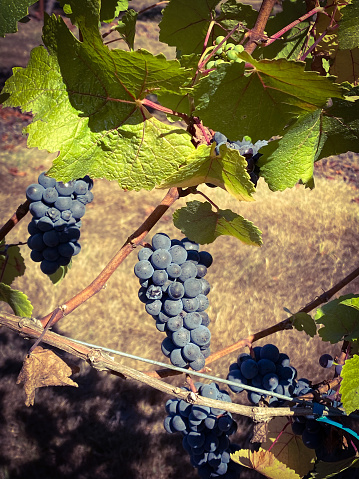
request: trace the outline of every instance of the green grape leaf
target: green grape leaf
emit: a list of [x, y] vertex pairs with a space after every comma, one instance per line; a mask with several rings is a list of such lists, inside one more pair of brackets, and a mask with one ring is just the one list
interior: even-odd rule
[[[208, 127], [221, 132], [233, 141], [240, 136], [247, 135], [251, 137], [254, 142], [260, 139], [268, 139], [274, 135], [280, 135], [285, 127], [292, 119], [308, 112], [312, 112], [324, 106], [329, 98], [335, 97], [342, 98], [341, 88], [332, 82], [332, 79], [319, 76], [316, 72], [305, 71], [303, 62], [288, 61], [285, 59], [257, 61], [245, 52], [237, 54], [243, 63], [221, 64], [212, 72], [200, 81], [194, 92], [196, 107], [195, 112]], [[253, 71], [248, 74], [244, 70], [244, 61], [253, 65]]]
[[299, 331], [305, 331], [309, 336], [314, 337], [316, 334], [317, 330], [315, 322], [309, 314], [302, 312], [301, 312], [294, 314], [292, 323], [294, 327], [295, 328]]
[[321, 109], [314, 112], [307, 113], [298, 119], [286, 132], [282, 139], [273, 141], [261, 149], [262, 156], [259, 160], [260, 174], [268, 184], [271, 190], [275, 191], [293, 187], [300, 181], [304, 184], [311, 185], [313, 180], [314, 163], [321, 148]]
[[339, 49], [353, 49], [359, 46], [359, 31], [358, 27], [359, 23], [359, 4], [357, 1], [350, 4], [348, 4], [343, 8], [341, 10], [342, 17], [339, 24], [338, 38], [339, 44]]
[[326, 479], [334, 477], [341, 472], [346, 470], [351, 467], [358, 467], [359, 461], [359, 456], [353, 457], [334, 462], [326, 462], [320, 461], [316, 463], [315, 468], [308, 479]]
[[100, 21], [108, 23], [112, 22], [119, 14], [119, 13], [128, 9], [128, 0], [107, 0], [101, 2], [100, 17]]
[[247, 244], [262, 246], [261, 231], [252, 223], [228, 209], [213, 211], [210, 202], [189, 201], [186, 206], [175, 211], [173, 215], [173, 221], [175, 226], [182, 231], [183, 234], [196, 242], [202, 244], [207, 244], [213, 242], [218, 236], [225, 235], [233, 236]]
[[[44, 41], [50, 53], [42, 47], [33, 49], [27, 69], [16, 68], [13, 75], [7, 82], [3, 91], [11, 95], [3, 104], [9, 106], [19, 106], [26, 111], [33, 111], [35, 120], [25, 129], [29, 133], [28, 145], [53, 152], [61, 151], [49, 173], [58, 180], [67, 181], [88, 174], [92, 177], [102, 177], [118, 181], [122, 188], [138, 190], [142, 188], [151, 189], [164, 178], [175, 172], [184, 161], [182, 157], [190, 155], [195, 149], [191, 142], [191, 137], [186, 131], [163, 124], [151, 116], [140, 101], [153, 90], [178, 91], [187, 79], [187, 73], [176, 60], [168, 61], [162, 54], [155, 56], [144, 50], [129, 52], [121, 50], [110, 50], [102, 44], [97, 28], [89, 21], [83, 28], [84, 42], [78, 42], [60, 18], [50, 17], [44, 27]], [[78, 16], [80, 27], [82, 19]]]
[[[353, 37], [350, 32], [350, 26], [351, 20], [347, 16], [347, 25], [348, 29], [345, 28], [345, 20], [342, 38], [342, 42], [339, 46], [342, 27], [342, 19], [345, 11], [349, 5], [340, 5], [337, 0], [329, 0], [326, 5], [325, 12], [319, 13], [316, 22], [314, 39], [319, 42], [315, 49], [315, 54], [328, 59], [330, 64], [329, 73], [337, 77], [337, 82], [340, 83], [347, 81], [353, 84], [357, 84], [359, 77], [359, 48], [355, 44], [355, 39], [359, 36], [357, 31]], [[339, 28], [335, 29], [330, 28], [333, 17], [336, 22], [339, 22]], [[349, 45], [353, 45], [352, 49], [343, 48], [344, 44]]]
[[195, 151], [191, 157], [187, 158], [187, 164], [179, 169], [176, 173], [162, 182], [159, 187], [162, 188], [168, 188], [173, 186], [182, 187], [196, 186], [201, 183], [211, 183], [224, 189], [237, 199], [241, 201], [254, 201], [251, 195], [255, 192], [255, 188], [246, 170], [247, 163], [237, 150], [228, 148], [225, 144], [220, 146], [220, 155], [215, 155], [215, 143], [210, 147], [202, 145]]
[[278, 459], [276, 457], [272, 452], [259, 448], [259, 451], [252, 451], [248, 449], [241, 449], [230, 455], [233, 461], [243, 466], [256, 471], [269, 479], [278, 479], [279, 477], [282, 479], [299, 479], [303, 476], [300, 476], [293, 470], [288, 467]]
[[37, 2], [34, 0], [2, 0], [0, 6], [0, 37], [4, 37], [8, 33], [14, 33], [18, 31], [17, 22], [19, 21], [28, 14], [28, 7], [32, 5]]
[[72, 265], [72, 259], [69, 264], [66, 266], [60, 266], [56, 272], [48, 276], [52, 283], [55, 285], [59, 284], [65, 277], [70, 269]]
[[359, 295], [346, 295], [331, 301], [317, 310], [314, 318], [317, 324], [323, 325], [318, 332], [323, 341], [328, 341], [334, 344], [340, 341], [345, 340], [351, 341], [359, 338], [359, 311], [353, 307], [347, 305], [343, 302], [349, 299], [358, 298]]
[[359, 356], [354, 354], [353, 358], [346, 360], [341, 373], [342, 379], [340, 390], [342, 402], [347, 414], [350, 414], [355, 411], [359, 409]]
[[215, 7], [219, 0], [196, 0], [195, 4], [195, 8], [192, 0], [171, 0], [164, 10], [162, 19], [159, 25], [160, 29], [159, 40], [171, 46], [175, 46], [182, 54], [201, 53], [208, 28], [211, 22], [215, 17]]
[[4, 302], [9, 304], [13, 311], [15, 315], [22, 317], [31, 317], [33, 307], [31, 303], [26, 295], [20, 291], [12, 289], [10, 286], [0, 282], [0, 302]]
[[[158, 92], [157, 97], [160, 103], [170, 109], [176, 112], [183, 113], [189, 116], [191, 115], [193, 108], [191, 97], [189, 92], [180, 93], [182, 92]], [[190, 72], [189, 75], [189, 79], [187, 83], [182, 86], [184, 87], [189, 87], [191, 82], [192, 77], [194, 77], [196, 73], [198, 65], [201, 55], [197, 54], [193, 54], [189, 55], [181, 55], [179, 59], [181, 66]], [[168, 118], [173, 121], [178, 121], [178, 117], [167, 115]]]
[[15, 278], [23, 275], [25, 271], [25, 265], [24, 260], [21, 254], [18, 246], [13, 246], [7, 247], [4, 239], [0, 243], [0, 278], [1, 282], [6, 284], [10, 286]]
[[314, 450], [307, 448], [304, 444], [301, 437], [293, 433], [287, 417], [276, 417], [271, 420], [268, 425], [267, 438], [265, 442], [262, 442], [261, 447], [266, 450], [270, 450], [277, 459], [302, 477], [304, 477], [313, 467], [313, 463], [315, 459], [315, 454]]
[[136, 21], [139, 13], [132, 9], [129, 9], [124, 15], [121, 19], [116, 27], [116, 29], [127, 44], [132, 51], [134, 48], [134, 41], [136, 29]]
[[324, 158], [332, 155], [336, 155], [350, 151], [358, 152], [359, 146], [359, 86], [353, 87], [347, 84], [349, 89], [344, 100], [334, 98], [332, 107], [329, 108], [326, 113], [327, 116], [323, 116], [323, 120], [322, 129], [325, 133], [326, 141], [318, 159]]
[[258, 12], [250, 5], [235, 2], [237, 0], [228, 0], [220, 5], [221, 11], [216, 20], [216, 24], [213, 29], [210, 37], [213, 42], [217, 36], [226, 34], [239, 24], [238, 28], [234, 31], [228, 41], [229, 42], [234, 41], [237, 43], [242, 39], [245, 32], [253, 27], [254, 27], [256, 20], [258, 16]]

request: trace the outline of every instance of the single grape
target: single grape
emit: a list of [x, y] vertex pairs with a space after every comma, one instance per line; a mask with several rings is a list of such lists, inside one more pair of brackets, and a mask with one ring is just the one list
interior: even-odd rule
[[46, 189], [46, 188], [50, 188], [55, 187], [56, 183], [56, 181], [55, 179], [48, 176], [46, 176], [45, 172], [43, 172], [39, 175], [38, 179], [38, 183]]
[[75, 181], [70, 181], [66, 183], [60, 182], [56, 182], [56, 186], [55, 186], [60, 196], [66, 197], [70, 197], [74, 191], [75, 187]]
[[168, 250], [162, 249], [157, 249], [152, 254], [150, 259], [151, 263], [155, 269], [166, 269], [172, 261], [172, 258]]
[[142, 260], [135, 264], [134, 271], [136, 276], [141, 279], [146, 279], [151, 278], [154, 271], [154, 269], [152, 265], [149, 261], [145, 260]]
[[171, 241], [169, 237], [166, 234], [162, 233], [158, 233], [153, 236], [152, 241], [152, 246], [154, 250], [162, 249], [169, 250], [171, 247]]
[[138, 253], [138, 259], [139, 261], [144, 260], [149, 260], [153, 252], [153, 250], [147, 247], [143, 247], [145, 248], [140, 249]]
[[65, 197], [59, 196], [54, 203], [54, 207], [61, 211], [67, 210], [71, 209], [73, 201], [72, 201], [71, 197], [67, 196]]
[[194, 329], [190, 331], [191, 341], [199, 346], [203, 345], [209, 342], [211, 338], [211, 334], [209, 329], [207, 327], [203, 326], [199, 326], [199, 327]]
[[321, 367], [326, 368], [331, 368], [333, 364], [334, 360], [332, 356], [329, 354], [323, 354], [319, 359], [319, 363]]
[[74, 193], [77, 195], [86, 195], [86, 194], [88, 191], [88, 186], [89, 186], [87, 182], [83, 180], [77, 180], [75, 183]]
[[42, 196], [43, 201], [47, 203], [55, 203], [59, 196], [57, 191], [55, 187], [49, 187], [44, 190]]
[[44, 190], [45, 191], [44, 187], [38, 184], [32, 184], [27, 187], [26, 192], [26, 196], [29, 201], [34, 202], [41, 201]]

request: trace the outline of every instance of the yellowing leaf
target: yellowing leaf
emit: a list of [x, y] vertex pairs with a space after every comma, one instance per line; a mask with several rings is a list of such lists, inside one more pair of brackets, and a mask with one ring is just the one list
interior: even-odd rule
[[[301, 476], [303, 476], [313, 469], [313, 465], [315, 457], [314, 450], [308, 449], [304, 444], [300, 436], [294, 434], [286, 417], [279, 417], [271, 420], [268, 428], [267, 441], [262, 444], [263, 449], [267, 450], [270, 448], [271, 453], [280, 461]], [[273, 446], [273, 442], [277, 439], [276, 443]]]
[[254, 186], [246, 170], [247, 163], [237, 150], [228, 148], [224, 145], [220, 146], [220, 155], [215, 155], [215, 143], [212, 147], [204, 146], [200, 146], [191, 156], [187, 158], [186, 165], [181, 168], [174, 174], [167, 178], [160, 184], [160, 188], [168, 188], [173, 186], [182, 187], [194, 186], [203, 183], [211, 183], [226, 190], [237, 199], [241, 201], [254, 201], [251, 195], [255, 190]]
[[56, 354], [50, 350], [37, 346], [32, 353], [25, 358], [23, 365], [17, 380], [17, 384], [23, 383], [26, 396], [25, 405], [30, 406], [34, 404], [35, 392], [37, 388], [48, 386], [63, 386], [68, 385], [77, 387], [78, 385], [71, 379], [69, 377], [72, 373], [71, 368], [60, 358]]
[[245, 449], [240, 450], [231, 455], [231, 459], [245, 467], [256, 470], [258, 472], [271, 479], [300, 479], [300, 476], [277, 459], [272, 452], [266, 451], [261, 448], [257, 451], [252, 451]]

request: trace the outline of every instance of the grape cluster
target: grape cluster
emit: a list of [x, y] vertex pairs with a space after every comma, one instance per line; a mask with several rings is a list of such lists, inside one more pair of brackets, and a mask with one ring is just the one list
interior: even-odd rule
[[69, 264], [72, 256], [77, 255], [80, 251], [81, 247], [78, 241], [80, 236], [81, 219], [85, 213], [87, 204], [93, 200], [92, 188], [94, 182], [87, 176], [78, 180], [74, 180], [67, 183], [58, 182], [54, 179], [47, 176], [43, 171], [38, 178], [38, 183], [29, 185], [26, 191], [26, 196], [30, 203], [29, 210], [33, 217], [28, 226], [29, 237], [28, 244], [31, 250], [31, 259], [36, 262], [40, 262], [41, 271], [48, 275], [55, 273], [60, 266], [65, 266]]
[[[183, 436], [182, 446], [190, 455], [192, 465], [198, 469], [199, 476], [204, 479], [219, 477], [226, 479], [234, 479], [239, 477], [241, 466], [231, 461], [230, 454], [241, 448], [236, 445], [230, 443], [229, 436], [236, 432], [237, 426], [230, 413], [220, 409], [192, 404], [180, 399], [169, 399], [166, 403], [166, 410], [168, 414], [164, 421], [164, 429], [170, 433], [181, 432]], [[216, 383], [204, 384], [199, 382], [194, 384], [200, 396], [230, 402], [231, 398], [226, 391], [220, 389]]]
[[204, 367], [206, 358], [210, 353], [210, 344], [211, 334], [207, 326], [210, 321], [205, 311], [209, 305], [207, 296], [210, 290], [210, 285], [204, 277], [207, 273], [207, 269], [212, 263], [212, 256], [207, 252], [199, 250], [199, 245], [186, 238], [180, 240], [171, 240], [165, 233], [157, 233], [152, 239], [152, 247], [143, 247], [138, 254], [138, 262], [133, 270], [140, 281], [139, 298], [145, 305], [145, 311], [155, 319], [157, 329], [162, 332], [166, 332], [167, 336], [162, 343], [162, 351], [165, 356], [170, 358], [172, 364], [179, 367], [185, 367], [189, 365], [193, 370], [199, 370]]
[[[238, 383], [238, 386], [229, 386], [232, 391], [236, 393], [241, 393], [244, 389], [241, 385], [249, 385], [259, 389], [263, 389], [269, 392], [274, 392], [286, 396], [289, 398], [293, 395], [301, 395], [307, 392], [305, 388], [309, 387], [309, 381], [302, 379], [297, 382], [295, 380], [297, 373], [296, 369], [290, 365], [290, 360], [288, 355], [279, 352], [278, 348], [272, 344], [268, 344], [262, 347], [255, 347], [253, 350], [255, 358], [244, 352], [238, 356], [237, 362], [232, 364], [229, 369], [228, 380]], [[248, 391], [248, 398], [251, 403], [257, 405], [262, 398], [262, 395], [256, 392]], [[275, 397], [271, 397], [268, 402], [272, 406], [282, 405], [284, 401]]]
[[345, 441], [345, 446], [343, 442], [343, 433], [337, 428], [333, 427], [329, 424], [317, 421], [311, 417], [295, 416], [294, 420], [291, 426], [294, 434], [301, 436], [303, 442], [306, 447], [310, 449], [314, 449], [316, 454], [317, 459], [326, 462], [336, 462], [355, 456], [355, 450], [352, 444]]
[[[209, 61], [206, 65], [206, 69], [212, 69], [216, 67], [222, 63], [226, 63], [230, 62], [231, 63], [236, 62], [241, 63], [244, 61], [238, 57], [238, 53], [245, 51], [243, 45], [236, 45], [232, 43], [223, 42], [221, 46], [217, 49], [213, 59]], [[224, 40], [225, 36], [218, 36], [214, 42], [214, 46], [218, 45]]]
[[257, 164], [258, 159], [262, 156], [259, 152], [259, 149], [268, 144], [268, 141], [264, 140], [259, 140], [254, 145], [249, 137], [244, 137], [242, 141], [232, 141], [228, 140], [226, 136], [219, 132], [215, 132], [212, 141], [216, 142], [216, 146], [215, 150], [217, 155], [219, 155], [219, 148], [222, 144], [226, 144], [228, 148], [230, 148], [238, 150], [241, 156], [245, 158], [247, 162], [247, 172], [249, 173], [252, 183], [256, 186], [258, 181], [259, 175], [259, 168]]

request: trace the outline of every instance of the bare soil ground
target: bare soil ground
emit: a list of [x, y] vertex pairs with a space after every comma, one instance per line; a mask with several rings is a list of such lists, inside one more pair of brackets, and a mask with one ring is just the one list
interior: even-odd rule
[[[220, 238], [206, 248], [214, 256], [214, 263], [207, 276], [213, 288], [209, 296], [213, 352], [285, 318], [284, 306], [294, 312], [328, 289], [357, 266], [355, 260], [359, 251], [359, 202], [358, 155], [350, 153], [318, 162], [315, 173], [316, 187], [312, 192], [300, 186], [281, 193], [270, 193], [262, 179], [258, 185], [255, 204], [240, 204], [218, 189], [203, 188], [222, 209], [230, 208], [252, 221], [263, 231], [264, 244], [260, 249], [246, 246], [231, 238]], [[155, 479], [194, 479], [199, 477], [182, 451], [181, 438], [164, 432], [162, 422], [165, 416], [164, 406], [167, 396], [132, 381], [124, 381], [90, 369], [87, 365], [76, 361], [81, 372], [73, 377], [80, 387], [49, 388], [38, 391], [34, 407], [26, 408], [22, 388], [15, 384], [24, 357], [31, 343], [3, 329], [0, 334], [0, 479], [7, 479]], [[14, 286], [27, 294], [34, 306], [34, 316], [41, 317], [89, 284], [164, 195], [165, 191], [141, 192], [122, 192], [116, 184], [96, 179], [94, 189], [95, 199], [86, 213], [81, 234], [82, 250], [65, 280], [55, 288], [30, 259], [27, 247], [21, 247], [27, 267], [25, 276], [17, 280]], [[137, 298], [138, 284], [132, 273], [136, 258], [133, 253], [115, 273], [104, 290], [61, 321], [55, 329], [62, 334], [107, 347], [166, 362], [159, 349], [163, 338]], [[16, 110], [2, 109], [0, 113], [0, 136], [2, 148], [0, 155], [0, 224], [4, 223], [23, 200], [26, 186], [35, 181], [39, 173], [50, 166], [53, 156], [27, 147], [20, 130], [31, 119]], [[322, 352], [339, 353], [339, 348], [294, 331], [286, 331], [275, 335], [269, 340], [289, 355], [300, 377], [307, 377], [315, 382], [331, 376], [319, 367], [318, 358]], [[172, 208], [152, 233], [163, 231], [173, 237], [182, 237], [171, 221]], [[239, 444], [247, 445], [251, 432], [250, 422], [237, 416], [240, 427], [234, 439]], [[27, 217], [7, 237], [8, 242], [27, 241]], [[237, 358], [234, 354], [213, 364], [211, 374], [225, 377], [229, 364]], [[13, 64], [23, 65], [22, 51], [16, 41], [14, 46], [8, 45]], [[150, 368], [133, 360], [119, 360], [142, 371]], [[25, 36], [23, 48], [39, 41], [33, 28], [34, 35]], [[344, 288], [341, 294], [358, 291], [359, 279]], [[151, 38], [151, 24], [144, 22], [143, 32], [147, 31], [146, 45]], [[240, 477], [255, 479], [263, 476], [248, 470]], [[247, 403], [245, 397], [232, 394], [232, 401]], [[169, 380], [174, 384], [183, 384], [183, 377]], [[186, 204], [183, 198], [176, 207]]]

